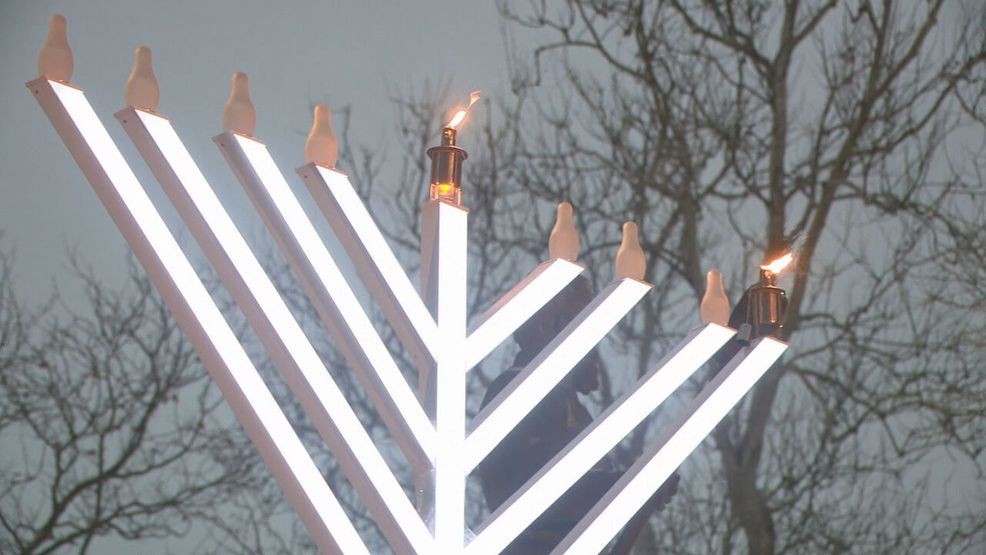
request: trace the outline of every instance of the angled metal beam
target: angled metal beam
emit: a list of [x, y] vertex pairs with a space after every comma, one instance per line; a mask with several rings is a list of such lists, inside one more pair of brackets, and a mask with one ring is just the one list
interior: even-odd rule
[[473, 419], [473, 432], [467, 436], [465, 450], [466, 470], [471, 472], [489, 453], [571, 370], [637, 303], [652, 288], [651, 284], [631, 279], [621, 279], [610, 284], [601, 292]]
[[184, 333], [189, 339], [238, 419], [304, 523], [320, 551], [327, 553], [369, 553], [335, 497], [184, 254], [80, 89], [41, 78], [28, 85], [117, 226], [128, 242]]
[[466, 342], [466, 371], [472, 369], [493, 350], [583, 271], [580, 265], [562, 259], [553, 259], [540, 265], [495, 303], [472, 324]]
[[169, 120], [159, 115], [129, 107], [116, 115], [232, 295], [321, 436], [338, 460], [341, 468], [360, 495], [390, 544], [399, 553], [424, 553], [433, 547], [433, 538], [311, 344], [174, 130]]
[[344, 174], [308, 163], [297, 170], [329, 224], [350, 258], [368, 289], [374, 292], [384, 314], [400, 340], [420, 369], [426, 369], [432, 365], [440, 344], [436, 323], [368, 211], [364, 203]]
[[582, 432], [493, 513], [468, 546], [466, 553], [472, 554], [500, 552], [532, 522], [549, 507], [676, 390], [735, 334], [735, 330], [713, 324], [709, 324], [692, 332], [635, 384], [631, 390], [616, 400]]
[[265, 144], [252, 138], [226, 132], [214, 138], [281, 250], [336, 344], [356, 374], [391, 434], [413, 466], [418, 469], [430, 468], [434, 450], [435, 430], [417, 398], [375, 329], [369, 318], [271, 156]]
[[646, 448], [643, 454], [593, 507], [551, 554], [597, 554], [607, 545], [623, 526], [647, 501], [774, 363], [787, 348], [787, 344], [770, 338], [762, 338], [751, 348], [742, 351], [706, 385], [676, 422]]

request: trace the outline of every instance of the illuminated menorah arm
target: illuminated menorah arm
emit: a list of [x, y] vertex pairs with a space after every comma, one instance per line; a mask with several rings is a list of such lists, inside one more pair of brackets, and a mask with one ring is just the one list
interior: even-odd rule
[[[327, 329], [352, 369], [353, 368], [391, 434], [411, 463], [419, 472], [431, 467], [434, 454], [435, 430], [428, 417], [318, 233], [272, 158], [265, 144], [256, 139], [226, 132], [213, 138], [283, 253]], [[348, 180], [344, 175], [334, 171], [333, 180]], [[314, 165], [309, 164], [303, 171], [315, 172]]]
[[634, 385], [631, 390], [615, 401], [567, 446], [547, 463], [492, 514], [477, 532], [477, 536], [469, 546], [467, 553], [498, 552], [511, 542], [528, 524], [549, 507], [650, 414], [733, 336], [736, 330], [716, 325], [709, 325], [693, 331]]
[[[436, 462], [436, 540], [445, 547], [440, 532], [442, 519], [448, 520], [449, 535], [457, 529], [460, 549], [465, 479], [477, 463], [532, 409], [558, 384], [561, 380], [651, 288], [649, 284], [633, 279], [620, 279], [601, 292], [479, 416], [478, 432], [465, 439], [465, 392], [464, 371], [468, 369], [464, 349], [468, 342], [465, 335], [465, 291], [467, 210], [438, 200], [425, 203], [422, 213], [422, 279], [426, 297], [434, 307], [444, 348], [435, 373], [438, 434], [448, 451], [448, 466], [443, 468], [441, 455]], [[526, 287], [515, 288], [490, 310], [484, 322], [512, 322], [514, 327], [497, 333], [501, 341], [577, 275], [582, 267], [557, 259], [554, 272], [535, 271]], [[543, 297], [535, 308], [520, 305], [527, 290], [536, 291], [530, 284], [544, 281]], [[443, 499], [443, 491], [450, 492]]]
[[622, 278], [608, 285], [512, 380], [473, 419], [464, 454], [469, 472], [486, 457], [496, 446], [574, 367], [652, 288], [650, 284], [630, 278]]
[[[444, 547], [461, 550], [464, 525], [464, 485], [469, 469], [463, 459], [465, 424], [465, 373], [552, 298], [583, 270], [580, 266], [564, 260], [551, 260], [540, 265], [482, 315], [467, 334], [466, 325], [466, 258], [467, 210], [443, 202], [430, 201], [422, 209], [422, 281], [426, 302], [422, 302], [349, 181], [342, 174], [310, 163], [297, 170], [371, 291], [390, 305], [391, 324], [402, 322], [412, 327], [413, 316], [403, 310], [430, 306], [433, 313], [417, 317], [427, 328], [435, 325], [433, 363], [422, 368], [424, 389], [420, 393], [438, 426], [434, 478], [434, 495], [437, 542]], [[424, 332], [411, 337], [427, 337]]]
[[[426, 304], [408, 278], [358, 194], [344, 174], [309, 163], [297, 170], [299, 174], [369, 289], [374, 292], [388, 320], [409, 350], [428, 353], [427, 370], [433, 362], [432, 345], [439, 345], [439, 334]], [[471, 369], [583, 270], [582, 266], [560, 259], [554, 259], [541, 264], [479, 317], [467, 331], [466, 370]], [[422, 212], [422, 280], [425, 299], [429, 297], [428, 275], [434, 263], [431, 254], [436, 237], [437, 212], [427, 207], [434, 202], [425, 205]]]
[[116, 115], [238, 305], [317, 429], [394, 549], [399, 552], [429, 553], [433, 551], [433, 538], [320, 358], [186, 149], [168, 119], [156, 114], [129, 107]]
[[713, 378], [689, 404], [687, 409], [655, 440], [648, 444], [641, 456], [589, 511], [553, 551], [551, 555], [575, 554], [594, 555], [600, 552], [649, 498], [674, 472], [678, 467], [778, 359], [788, 347], [786, 343], [765, 336], [751, 346], [742, 350]]
[[559, 258], [555, 258], [540, 264], [470, 324], [466, 339], [465, 366], [466, 372], [473, 368], [550, 300], [584, 270], [580, 265]]
[[184, 333], [189, 339], [203, 363], [301, 519], [321, 553], [370, 554], [368, 550], [203, 284], [80, 89], [71, 85], [39, 78], [27, 84], [109, 214], [132, 249]]
[[427, 409], [434, 410], [439, 441], [434, 472], [433, 498], [436, 543], [449, 553], [461, 553], [464, 545], [465, 519], [465, 488], [468, 469], [464, 467], [462, 455], [465, 441], [466, 397], [465, 351], [467, 308], [467, 247], [468, 211], [464, 208], [433, 199], [422, 207], [422, 277], [423, 295], [435, 318], [441, 347], [436, 354], [434, 372], [421, 377], [422, 393]]
[[435, 321], [380, 231], [360, 197], [344, 175], [319, 165], [306, 165], [299, 168], [298, 172], [324, 216], [369, 290], [373, 292], [385, 317], [420, 371], [426, 371], [434, 362], [439, 339]]
[[[550, 506], [687, 380], [735, 334], [735, 330], [710, 323], [692, 332], [635, 384], [631, 390], [616, 400], [584, 430], [492, 514], [477, 533], [476, 537], [468, 547], [467, 553], [481, 553], [498, 552], [511, 542], [528, 524]], [[666, 476], [647, 491], [646, 500], [664, 482]], [[737, 355], [732, 362], [743, 360], [747, 354], [746, 350]], [[762, 346], [755, 354], [754, 360], [763, 360]], [[689, 452], [682, 452], [682, 461]], [[627, 519], [635, 513], [636, 509], [627, 515]], [[623, 527], [624, 519], [616, 529]]]

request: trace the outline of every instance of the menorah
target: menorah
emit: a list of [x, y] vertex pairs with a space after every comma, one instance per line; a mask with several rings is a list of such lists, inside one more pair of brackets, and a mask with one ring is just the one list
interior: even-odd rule
[[[478, 527], [470, 541], [465, 535], [466, 483], [469, 475], [497, 445], [653, 287], [630, 276], [610, 282], [477, 416], [467, 420], [466, 374], [584, 270], [582, 266], [560, 257], [543, 262], [470, 324], [467, 320], [467, 210], [445, 197], [427, 201], [422, 208], [421, 292], [414, 286], [346, 175], [313, 162], [296, 170], [425, 382], [416, 394], [264, 144], [254, 137], [227, 131], [214, 138], [339, 349], [417, 477], [424, 494], [415, 507], [286, 304], [166, 117], [150, 110], [130, 106], [115, 115], [214, 268], [395, 553], [487, 554], [500, 552], [737, 334], [735, 329], [712, 323], [695, 329]], [[200, 357], [322, 553], [370, 553], [241, 344], [80, 88], [61, 80], [40, 77], [27, 84]], [[743, 347], [711, 380], [559, 544], [553, 553], [599, 553], [787, 348], [785, 344], [767, 336]]]

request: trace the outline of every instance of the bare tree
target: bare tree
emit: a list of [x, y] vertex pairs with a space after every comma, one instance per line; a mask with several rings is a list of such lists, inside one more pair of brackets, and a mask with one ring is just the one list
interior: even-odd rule
[[9, 553], [91, 552], [103, 537], [134, 541], [187, 535], [201, 514], [210, 512], [241, 484], [238, 465], [214, 458], [211, 448], [228, 439], [230, 418], [216, 412], [222, 401], [195, 356], [146, 278], [132, 267], [126, 287], [115, 292], [79, 271], [88, 305], [84, 312], [73, 312], [56, 298], [48, 311], [26, 314], [13, 297], [8, 259], [2, 256], [0, 264], [0, 440], [0, 552]]
[[[544, 1], [500, 5], [514, 29], [530, 29], [537, 43], [527, 65], [521, 54], [514, 61], [516, 97], [480, 112], [459, 138], [470, 149], [465, 194], [471, 214], [471, 311], [482, 310], [544, 255], [553, 204], [566, 199], [575, 203], [584, 246], [582, 256], [597, 282], [607, 281], [623, 220], [638, 221], [654, 291], [609, 346], [609, 380], [598, 402], [604, 406], [696, 322], [706, 268], [725, 268], [734, 300], [755, 275], [756, 265], [790, 249], [796, 254], [784, 331], [794, 348], [714, 433], [709, 445], [687, 464], [680, 499], [637, 546], [643, 553], [968, 552], [986, 543], [986, 492], [982, 487], [986, 393], [978, 372], [985, 358], [986, 302], [983, 294], [986, 226], [983, 187], [986, 39], [983, 10], [974, 3], [838, 2]], [[399, 98], [405, 162], [392, 203], [391, 238], [415, 261], [419, 209], [428, 173], [424, 156], [450, 103], [441, 85]], [[659, 417], [625, 441], [617, 455], [628, 463], [665, 420]], [[500, 367], [492, 362], [471, 386], [479, 392]]]
[[[226, 555], [316, 553], [316, 547], [251, 442], [237, 426], [210, 444], [209, 455], [235, 477], [222, 486], [223, 500], [198, 513], [206, 537], [195, 548], [196, 553]], [[387, 553], [387, 544], [375, 521], [367, 512], [358, 495], [348, 482], [322, 438], [266, 353], [264, 348], [215, 276], [207, 269], [202, 270], [226, 318], [232, 324], [249, 355], [309, 453], [371, 551], [375, 553]], [[400, 481], [410, 490], [413, 479], [410, 469], [369, 398], [335, 346], [317, 313], [274, 244], [261, 236], [255, 246], [266, 271], [306, 333], [335, 380]], [[336, 118], [343, 137], [348, 126], [348, 117]]]
[[[982, 481], [986, 392], [979, 372], [984, 359], [982, 275], [985, 229], [982, 180], [986, 33], [981, 6], [942, 2], [830, 2], [545, 0], [501, 7], [504, 16], [540, 41], [528, 66], [515, 62], [517, 98], [488, 123], [468, 168], [468, 205], [484, 222], [470, 262], [476, 284], [502, 278], [502, 252], [514, 261], [542, 257], [553, 204], [568, 198], [576, 206], [587, 262], [597, 280], [607, 280], [621, 221], [638, 221], [655, 291], [625, 326], [610, 358], [611, 390], [643, 373], [669, 343], [695, 325], [705, 269], [725, 268], [734, 300], [759, 263], [792, 248], [796, 255], [784, 334], [794, 348], [715, 432], [711, 445], [686, 467], [681, 502], [656, 523], [640, 551], [749, 553], [966, 551], [983, 545], [986, 514]], [[660, 418], [624, 443], [620, 455], [629, 461], [660, 425]], [[476, 291], [502, 290], [508, 279]]]

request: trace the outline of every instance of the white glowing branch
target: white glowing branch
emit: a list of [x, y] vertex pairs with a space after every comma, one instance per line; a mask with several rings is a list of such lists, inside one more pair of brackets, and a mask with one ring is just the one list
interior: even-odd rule
[[[435, 539], [441, 553], [461, 553], [464, 544], [465, 482], [468, 469], [463, 464], [463, 451], [465, 438], [466, 396], [465, 380], [466, 298], [467, 210], [439, 201], [431, 201], [424, 205], [422, 212], [422, 242], [432, 247], [422, 259], [422, 271], [426, 277], [426, 292], [436, 318], [441, 349], [435, 351], [435, 414], [438, 435], [441, 439], [437, 449], [435, 468]], [[430, 392], [430, 387], [424, 391], [426, 397]]]
[[437, 327], [421, 298], [347, 177], [341, 173], [311, 164], [306, 164], [297, 170], [316, 202], [369, 289], [374, 292], [384, 314], [405, 347], [421, 368], [427, 368], [439, 347]]
[[554, 259], [540, 265], [500, 299], [474, 322], [467, 339], [466, 348], [466, 371], [470, 370], [484, 358], [584, 270], [580, 265], [561, 259]]
[[435, 447], [435, 430], [417, 399], [334, 260], [263, 143], [251, 138], [226, 132], [214, 138], [285, 256], [323, 322], [336, 341], [336, 345], [354, 370], [394, 438], [410, 461], [418, 468], [430, 467]]
[[323, 439], [329, 446], [347, 477], [354, 485], [390, 543], [398, 551], [428, 552], [433, 545], [433, 539], [369, 436], [262, 267], [237, 229], [167, 119], [158, 115], [130, 108], [117, 115], [129, 135], [235, 300]]
[[319, 549], [327, 553], [369, 553], [320, 473], [185, 256], [80, 89], [39, 78], [28, 85], [112, 218], [128, 242], [182, 329], [191, 342], [240, 422], [298, 513]]
[[467, 471], [476, 467], [489, 453], [568, 373], [636, 304], [652, 288], [650, 284], [630, 279], [623, 279], [610, 284], [584, 309], [475, 417], [472, 433], [467, 437], [465, 454]]
[[467, 549], [467, 554], [498, 553], [588, 471], [676, 390], [735, 334], [735, 330], [712, 324], [695, 331], [681, 341], [677, 347], [636, 383], [630, 391], [617, 400], [586, 429], [492, 514]]
[[587, 514], [551, 554], [598, 554], [624, 525], [647, 501], [724, 417], [755, 384], [787, 348], [787, 344], [765, 337], [752, 348], [743, 350], [707, 384], [676, 423], [646, 448], [643, 454], [635, 463]]

